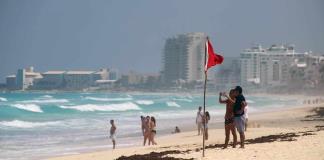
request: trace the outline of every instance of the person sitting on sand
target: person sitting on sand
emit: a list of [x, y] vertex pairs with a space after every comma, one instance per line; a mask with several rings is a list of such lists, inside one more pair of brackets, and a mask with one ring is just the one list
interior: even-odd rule
[[201, 112], [202, 108], [203, 107], [199, 106], [196, 117], [196, 123], [198, 130], [198, 134], [199, 136], [202, 131], [203, 133], [203, 127], [202, 120], [203, 114]]
[[114, 123], [114, 120], [110, 120], [111, 127], [110, 130], [110, 137], [113, 143], [113, 149], [115, 149], [116, 141], [116, 129], [117, 129]]
[[241, 149], [242, 148], [244, 148], [245, 135], [244, 130], [245, 132], [245, 123], [244, 110], [247, 105], [245, 98], [242, 93], [243, 91], [241, 87], [240, 86], [236, 86], [236, 87], [234, 90], [235, 101], [234, 106], [234, 122], [238, 132], [239, 132], [240, 136]]
[[205, 137], [205, 140], [208, 140], [208, 123], [210, 119], [210, 115], [208, 111], [206, 111], [203, 117], [203, 123], [205, 130], [203, 133]]
[[148, 116], [145, 118], [144, 129], [144, 140], [143, 145], [145, 146], [147, 140], [151, 141], [149, 140], [150, 138], [150, 133], [151, 135], [150, 126], [150, 116]]
[[180, 130], [177, 125], [175, 128], [175, 131], [170, 133], [173, 133], [171, 134], [180, 133]]
[[[225, 119], [225, 144], [223, 148], [227, 148], [229, 140], [230, 140], [230, 132], [232, 133], [233, 137], [233, 148], [237, 147], [236, 146], [237, 141], [237, 137], [235, 129], [234, 120], [233, 106], [234, 102], [234, 91], [233, 89], [229, 91], [229, 96], [226, 95], [226, 93], [220, 93], [219, 98], [219, 103], [226, 104], [226, 111], [224, 119]], [[222, 96], [229, 97], [225, 100], [222, 100]]]
[[152, 115], [150, 122], [150, 131], [149, 146], [151, 141], [152, 143], [152, 145], [157, 145], [156, 141], [155, 143], [156, 128], [156, 121], [154, 117]]

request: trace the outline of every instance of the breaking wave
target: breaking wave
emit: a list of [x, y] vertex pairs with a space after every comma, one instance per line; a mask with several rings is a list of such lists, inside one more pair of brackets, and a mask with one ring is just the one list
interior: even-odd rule
[[183, 98], [175, 98], [172, 100], [179, 101], [188, 102], [192, 102], [192, 100], [191, 99]]
[[6, 98], [2, 97], [0, 97], [0, 101], [8, 101]]
[[169, 101], [165, 103], [168, 105], [166, 106], [173, 107], [182, 107], [180, 105], [173, 101]]
[[154, 104], [154, 101], [150, 100], [137, 100], [136, 103], [142, 105], [150, 105]]
[[57, 121], [47, 122], [32, 122], [16, 120], [12, 120], [14, 121], [0, 121], [0, 126], [8, 127], [21, 128], [29, 128], [42, 127], [49, 126], [58, 125], [62, 122]]
[[97, 101], [129, 101], [133, 99], [131, 97], [125, 98], [106, 98], [92, 97], [85, 97], [85, 99]]
[[66, 99], [40, 99], [38, 100], [28, 100], [20, 101], [18, 102], [25, 103], [41, 103], [43, 104], [46, 103], [44, 104], [49, 103], [66, 103], [70, 101]]
[[82, 111], [119, 111], [136, 110], [141, 110], [141, 108], [135, 104], [130, 102], [125, 102], [127, 103], [113, 104], [105, 105], [87, 104], [82, 105], [68, 106], [59, 106], [60, 108], [67, 109], [72, 109]]
[[35, 104], [12, 104], [11, 106], [16, 108], [24, 110], [33, 112], [37, 112], [41, 113], [43, 112], [40, 107], [41, 106], [39, 106]]
[[45, 96], [41, 96], [41, 98], [53, 98], [53, 96], [49, 95], [43, 95]]

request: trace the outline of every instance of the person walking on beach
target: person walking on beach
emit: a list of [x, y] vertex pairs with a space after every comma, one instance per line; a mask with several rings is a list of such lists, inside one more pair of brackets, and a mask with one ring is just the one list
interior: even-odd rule
[[244, 148], [245, 135], [244, 130], [245, 132], [245, 123], [244, 110], [247, 104], [245, 100], [245, 98], [242, 93], [243, 91], [241, 87], [240, 86], [236, 86], [236, 87], [234, 90], [235, 101], [234, 106], [234, 122], [238, 132], [239, 132], [240, 136], [241, 149], [242, 148]]
[[[224, 119], [225, 119], [225, 144], [223, 148], [223, 149], [227, 148], [229, 140], [230, 140], [230, 132], [232, 133], [233, 137], [233, 148], [237, 147], [236, 146], [237, 141], [237, 137], [235, 129], [234, 120], [233, 106], [235, 101], [234, 100], [234, 91], [233, 89], [229, 91], [229, 96], [226, 95], [226, 93], [220, 93], [219, 98], [219, 103], [224, 104], [226, 104], [226, 111]], [[222, 96], [223, 96], [227, 98], [226, 100], [222, 100]]]
[[203, 122], [202, 122], [205, 128], [205, 132], [202, 133], [205, 134], [205, 140], [208, 140], [208, 123], [210, 119], [210, 115], [208, 111], [206, 111], [203, 117]]
[[144, 117], [145, 120], [144, 125], [144, 138], [143, 145], [145, 146], [147, 140], [151, 141], [150, 140], [150, 133], [151, 135], [150, 126], [150, 118], [148, 115], [145, 119]]
[[110, 120], [111, 127], [110, 128], [110, 137], [113, 143], [113, 149], [115, 149], [116, 141], [116, 129], [117, 129], [114, 123], [114, 120]]
[[152, 143], [152, 145], [157, 145], [156, 141], [155, 143], [156, 128], [156, 121], [154, 117], [152, 115], [150, 122], [150, 135], [149, 146], [151, 141]]
[[196, 123], [198, 130], [198, 134], [199, 136], [202, 131], [203, 133], [203, 125], [202, 121], [203, 115], [201, 110], [203, 109], [201, 108], [203, 107], [199, 106], [196, 117]]

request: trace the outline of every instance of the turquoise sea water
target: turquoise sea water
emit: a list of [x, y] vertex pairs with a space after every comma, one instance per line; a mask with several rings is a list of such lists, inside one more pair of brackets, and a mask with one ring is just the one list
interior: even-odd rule
[[[175, 126], [183, 126], [194, 125], [194, 121], [196, 113], [197, 107], [203, 104], [203, 97], [189, 94], [183, 94], [131, 93], [127, 94], [121, 93], [36, 93], [0, 93], [0, 155], [1, 159], [38, 159], [57, 155], [74, 154], [86, 151], [101, 149], [111, 149], [111, 143], [108, 138], [109, 124], [109, 119], [115, 119], [117, 127], [118, 146], [122, 146], [141, 145], [140, 115], [148, 115], [155, 116], [157, 120], [157, 125], [158, 135], [169, 133], [173, 130]], [[300, 101], [292, 99], [282, 99], [267, 97], [260, 97], [246, 96], [249, 106], [249, 112], [262, 112], [271, 109], [282, 108], [288, 106], [296, 106]], [[206, 102], [208, 111], [210, 111], [213, 122], [223, 121], [224, 109], [224, 105], [218, 104], [218, 96], [207, 96]]]

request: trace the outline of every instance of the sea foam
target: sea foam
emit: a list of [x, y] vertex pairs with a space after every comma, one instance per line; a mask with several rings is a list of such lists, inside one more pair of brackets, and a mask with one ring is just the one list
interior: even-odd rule
[[168, 105], [166, 106], [173, 107], [182, 107], [180, 105], [173, 101], [169, 101], [165, 103]]
[[0, 121], [0, 126], [10, 127], [19, 128], [31, 128], [40, 127], [56, 125], [60, 124], [60, 122], [59, 121], [45, 122], [31, 122], [18, 120], [15, 120], [11, 121]]
[[34, 112], [39, 112], [39, 113], [43, 112], [40, 107], [41, 106], [39, 106], [35, 104], [12, 104], [11, 106], [16, 108], [29, 111]]
[[142, 105], [150, 105], [154, 104], [154, 101], [150, 100], [137, 100], [136, 103]]
[[4, 101], [2, 102], [8, 101], [6, 98], [2, 97], [0, 97], [0, 101]]
[[44, 104], [49, 103], [66, 103], [70, 101], [66, 99], [37, 99], [35, 100], [30, 100], [18, 101], [21, 103], [41, 103], [43, 104], [46, 103]]
[[88, 100], [101, 101], [130, 101], [133, 99], [131, 97], [125, 98], [105, 98], [95, 97], [91, 97], [88, 96], [84, 98]]
[[187, 98], [175, 98], [172, 100], [179, 101], [188, 102], [192, 102], [192, 100]]
[[45, 95], [41, 96], [41, 98], [53, 98], [53, 96], [49, 95]]
[[104, 105], [90, 104], [79, 105], [71, 106], [60, 106], [60, 108], [67, 109], [73, 109], [81, 111], [119, 111], [136, 110], [141, 110], [141, 108], [135, 104], [130, 102], [125, 102], [127, 103], [113, 104]]

